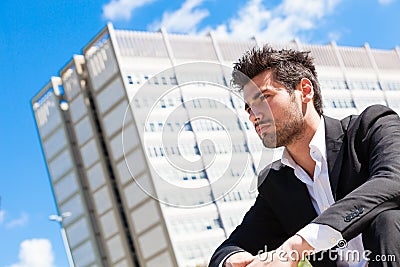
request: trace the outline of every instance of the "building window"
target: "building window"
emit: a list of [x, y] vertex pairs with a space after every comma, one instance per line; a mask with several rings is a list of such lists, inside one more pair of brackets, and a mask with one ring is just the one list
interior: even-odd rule
[[350, 81], [349, 84], [350, 88], [354, 90], [370, 90], [374, 91], [381, 90], [380, 86], [378, 82], [374, 82], [358, 81]]
[[162, 99], [160, 101], [161, 108], [166, 108], [165, 101], [166, 100]]
[[200, 151], [197, 145], [198, 144], [194, 145], [194, 152], [196, 155], [200, 155]]
[[324, 102], [324, 106], [327, 108], [345, 108], [343, 109], [350, 108], [354, 108], [356, 107], [354, 101], [351, 99], [326, 99]]
[[152, 79], [154, 84], [157, 85], [159, 84], [159, 82], [157, 78], [157, 76], [154, 76]]
[[133, 79], [132, 81], [132, 76], [127, 76], [128, 78], [128, 83], [130, 84], [134, 84]]
[[334, 79], [324, 80], [322, 79], [319, 81], [320, 83], [321, 88], [325, 89], [341, 90], [347, 90], [349, 89], [345, 81], [343, 80], [338, 80]]
[[178, 84], [177, 79], [174, 75], [173, 77], [170, 77], [170, 83], [173, 85], [177, 85]]
[[400, 92], [400, 82], [387, 82], [389, 83], [385, 83], [385, 87], [386, 89], [391, 91], [395, 91], [399, 90]]
[[174, 131], [171, 123], [169, 122], [165, 124], [167, 125], [167, 126], [170, 131], [173, 132]]
[[193, 131], [193, 130], [191, 126], [190, 122], [186, 122], [184, 128], [185, 126], [185, 130], [188, 131]]
[[168, 155], [170, 154], [169, 151], [168, 147], [163, 147], [165, 154]]

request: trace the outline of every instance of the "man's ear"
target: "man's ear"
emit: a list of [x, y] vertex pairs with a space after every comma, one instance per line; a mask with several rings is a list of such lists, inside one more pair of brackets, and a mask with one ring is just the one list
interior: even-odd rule
[[313, 86], [311, 81], [310, 80], [306, 78], [302, 78], [299, 84], [299, 89], [301, 92], [302, 102], [307, 103], [313, 100], [314, 92]]

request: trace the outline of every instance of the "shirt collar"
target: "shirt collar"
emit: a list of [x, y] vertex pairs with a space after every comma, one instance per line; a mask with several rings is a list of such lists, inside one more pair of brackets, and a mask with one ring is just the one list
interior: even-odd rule
[[318, 126], [317, 130], [312, 139], [309, 145], [309, 146], [312, 151], [313, 149], [319, 152], [326, 161], [327, 157], [326, 152], [325, 133], [325, 124], [323, 116], [321, 116], [320, 122]]
[[[325, 132], [325, 122], [323, 116], [321, 116], [319, 124], [317, 130], [314, 135], [309, 145], [310, 149], [310, 153], [312, 153], [312, 150], [318, 151], [326, 161], [327, 156], [326, 155]], [[282, 155], [281, 162], [281, 163], [290, 167], [294, 169], [297, 165], [296, 163], [291, 156], [286, 147], [285, 147]]]

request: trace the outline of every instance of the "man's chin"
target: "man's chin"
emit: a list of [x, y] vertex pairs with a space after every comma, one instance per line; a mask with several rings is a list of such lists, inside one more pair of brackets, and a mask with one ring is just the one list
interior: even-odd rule
[[271, 148], [271, 149], [275, 148], [280, 147], [276, 142], [276, 139], [274, 138], [272, 138], [268, 136], [264, 136], [262, 139], [263, 145], [267, 148]]

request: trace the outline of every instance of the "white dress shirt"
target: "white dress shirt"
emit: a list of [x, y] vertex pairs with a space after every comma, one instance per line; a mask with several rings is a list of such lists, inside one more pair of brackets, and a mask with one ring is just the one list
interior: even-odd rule
[[[322, 116], [318, 128], [309, 145], [310, 149], [310, 155], [315, 162], [315, 166], [313, 179], [294, 161], [285, 147], [281, 160], [282, 164], [293, 168], [295, 176], [306, 185], [314, 207], [318, 215], [322, 213], [331, 206], [334, 202], [329, 179], [325, 138], [325, 124], [324, 119]], [[339, 241], [343, 239], [341, 233], [329, 226], [314, 223], [310, 223], [298, 232], [297, 234], [304, 238], [317, 252], [330, 249], [336, 245]], [[364, 249], [362, 242], [361, 234], [347, 242], [347, 247], [343, 249], [337, 249], [338, 254], [338, 258], [336, 262], [339, 267], [360, 267], [367, 266], [366, 260], [362, 257]], [[346, 250], [358, 250], [359, 260], [353, 258], [353, 253], [346, 253]], [[327, 252], [324, 256], [328, 257]]]

